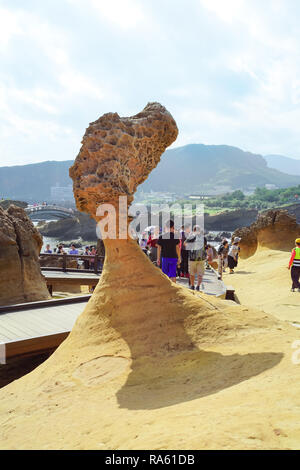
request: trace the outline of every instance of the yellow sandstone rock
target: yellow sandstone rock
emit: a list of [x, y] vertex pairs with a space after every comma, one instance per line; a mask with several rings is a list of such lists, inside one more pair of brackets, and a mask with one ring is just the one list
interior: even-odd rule
[[29, 218], [23, 209], [11, 204], [7, 211], [0, 207], [0, 305], [7, 305], [41, 300], [45, 300], [50, 298], [45, 279], [41, 273], [38, 257], [42, 246], [42, 237]]

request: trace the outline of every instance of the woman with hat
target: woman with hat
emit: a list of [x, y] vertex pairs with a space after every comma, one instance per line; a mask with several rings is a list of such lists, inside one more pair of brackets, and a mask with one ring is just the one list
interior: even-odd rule
[[288, 269], [291, 269], [291, 277], [293, 282], [291, 290], [294, 293], [296, 288], [300, 293], [300, 284], [299, 280], [300, 276], [300, 237], [295, 240], [296, 247], [292, 250], [292, 253], [289, 264]]

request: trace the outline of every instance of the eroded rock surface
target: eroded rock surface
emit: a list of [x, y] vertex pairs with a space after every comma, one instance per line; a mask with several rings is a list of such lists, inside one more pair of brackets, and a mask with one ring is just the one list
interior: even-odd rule
[[70, 175], [74, 182], [73, 186], [77, 207], [81, 211], [95, 216], [98, 205], [102, 203], [109, 203], [118, 206], [118, 196], [128, 196], [128, 205], [130, 205], [138, 185], [142, 183], [157, 165], [164, 150], [174, 142], [178, 134], [178, 130], [175, 122], [170, 113], [159, 103], [149, 103], [143, 111], [132, 117], [121, 117], [116, 113], [107, 113], [94, 122], [90, 124], [83, 138], [81, 150], [70, 170]]
[[237, 236], [242, 239], [240, 244], [241, 248], [241, 258], [247, 258], [255, 254], [258, 247], [267, 248], [278, 250], [290, 251], [294, 246], [295, 240], [300, 234], [300, 225], [297, 225], [296, 216], [289, 214], [287, 210], [282, 210], [271, 210], [261, 213], [253, 224], [249, 227], [244, 227], [235, 231], [233, 235], [233, 238]]
[[44, 277], [41, 274], [38, 257], [42, 244], [42, 237], [22, 208], [11, 205], [7, 211], [0, 207], [0, 305], [4, 305], [49, 299], [49, 294]]

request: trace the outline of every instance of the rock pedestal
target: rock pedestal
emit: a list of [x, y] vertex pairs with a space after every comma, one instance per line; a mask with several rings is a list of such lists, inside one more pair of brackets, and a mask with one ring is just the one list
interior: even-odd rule
[[42, 237], [22, 208], [11, 205], [6, 211], [0, 207], [0, 305], [4, 305], [49, 299], [50, 297], [45, 280], [41, 273], [38, 257], [42, 246]]

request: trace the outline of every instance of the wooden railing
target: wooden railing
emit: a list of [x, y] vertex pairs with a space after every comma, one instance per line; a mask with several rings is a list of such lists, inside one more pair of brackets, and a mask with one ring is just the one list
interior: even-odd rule
[[[53, 258], [58, 260], [62, 260], [62, 266], [59, 266], [60, 263], [57, 263], [57, 266], [41, 266], [41, 269], [45, 271], [51, 271], [56, 270], [54, 271], [71, 272], [85, 272], [89, 273], [92, 271], [96, 274], [102, 273], [102, 268], [104, 261], [104, 256], [94, 255], [71, 255], [66, 253], [60, 254], [55, 253], [53, 254], [44, 253], [40, 253], [40, 262], [44, 258]], [[70, 259], [81, 260], [86, 260], [90, 262], [88, 263], [93, 264], [92, 269], [87, 269], [71, 268], [67, 266], [68, 262], [66, 261]]]

